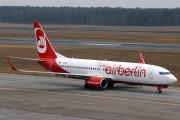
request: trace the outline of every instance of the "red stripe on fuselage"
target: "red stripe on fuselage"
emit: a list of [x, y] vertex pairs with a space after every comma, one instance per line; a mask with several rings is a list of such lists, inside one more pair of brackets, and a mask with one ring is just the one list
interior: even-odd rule
[[43, 58], [44, 62], [39, 62], [37, 63], [44, 67], [48, 70], [52, 71], [53, 72], [66, 73], [70, 73], [59, 66], [58, 65], [55, 60], [56, 59], [44, 59]]

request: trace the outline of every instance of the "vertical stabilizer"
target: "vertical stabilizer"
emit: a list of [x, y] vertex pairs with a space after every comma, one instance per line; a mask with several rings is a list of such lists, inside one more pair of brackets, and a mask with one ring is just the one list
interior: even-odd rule
[[38, 52], [39, 59], [40, 58], [48, 58], [53, 59], [57, 58], [56, 54], [47, 37], [41, 26], [38, 22], [34, 22], [34, 26], [36, 41]]

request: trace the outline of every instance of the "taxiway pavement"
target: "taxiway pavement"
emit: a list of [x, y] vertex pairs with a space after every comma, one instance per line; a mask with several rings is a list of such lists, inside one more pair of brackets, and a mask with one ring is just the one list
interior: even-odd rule
[[112, 119], [114, 120], [118, 119], [123, 120], [153, 120], [180, 120], [180, 89], [174, 88], [164, 89], [162, 94], [156, 93], [156, 87], [138, 86], [129, 86], [121, 84], [116, 84], [114, 88], [108, 89], [89, 89], [87, 90], [83, 88], [84, 82], [81, 80], [66, 78], [25, 75], [12, 74], [0, 73], [0, 120], [10, 120], [14, 118], [17, 119], [25, 119], [29, 120], [34, 119], [44, 120], [48, 119], [81, 120], [85, 119], [108, 120]]

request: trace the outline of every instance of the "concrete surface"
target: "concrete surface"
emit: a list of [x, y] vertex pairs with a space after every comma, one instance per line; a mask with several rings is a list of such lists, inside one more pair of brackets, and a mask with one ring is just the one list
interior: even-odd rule
[[156, 93], [156, 88], [152, 87], [142, 86], [141, 88], [138, 86], [129, 86], [121, 84], [116, 84], [114, 88], [108, 89], [89, 89], [87, 90], [83, 88], [83, 80], [72, 79], [68, 78], [46, 77], [38, 76], [23, 75], [13, 74], [0, 73], [0, 120], [14, 120], [14, 118], [18, 120], [23, 119], [31, 120], [36, 119], [43, 120], [50, 119], [54, 120], [54, 119], [75, 120], [87, 119], [104, 120], [146, 120], [180, 120], [180, 89], [174, 88], [164, 89], [162, 94]]

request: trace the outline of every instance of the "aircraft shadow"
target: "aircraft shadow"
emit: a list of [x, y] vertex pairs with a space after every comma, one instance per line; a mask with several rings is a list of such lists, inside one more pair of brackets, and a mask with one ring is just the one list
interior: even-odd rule
[[[47, 81], [49, 82], [45, 81], [47, 82], [37, 82], [42, 85], [47, 85], [47, 89], [45, 90], [52, 91], [63, 91], [61, 90], [66, 91], [64, 90], [73, 91], [100, 91], [98, 92], [103, 91], [110, 91], [110, 92], [114, 91], [125, 92], [134, 93], [151, 94], [157, 94], [156, 92], [156, 88], [155, 86], [153, 90], [153, 88], [149, 88], [148, 86], [144, 87], [136, 86], [132, 86], [121, 84], [114, 85], [114, 87], [110, 88], [103, 89], [99, 88], [95, 88], [85, 89], [84, 86], [84, 82], [81, 83], [83, 84], [76, 83], [72, 82], [74, 83], [67, 82], [69, 83], [64, 82], [64, 83], [55, 82], [51, 82]], [[160, 94], [164, 94], [166, 93], [162, 93]], [[55, 88], [52, 88], [53, 87]]]

